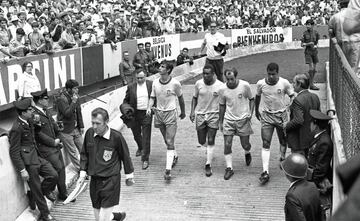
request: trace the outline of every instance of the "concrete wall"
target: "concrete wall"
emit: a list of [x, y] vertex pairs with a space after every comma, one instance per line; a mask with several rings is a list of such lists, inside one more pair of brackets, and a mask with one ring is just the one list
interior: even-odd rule
[[[23, 190], [23, 185], [21, 180], [15, 171], [9, 157], [9, 146], [7, 137], [0, 137], [0, 171], [0, 192], [1, 190], [0, 217], [1, 221], [15, 220], [24, 210], [27, 205], [27, 200]], [[121, 114], [120, 113], [119, 107], [123, 100], [126, 91], [126, 87], [122, 87], [99, 97], [99, 99], [105, 101], [106, 103], [101, 102], [95, 99], [81, 105], [85, 126], [85, 130], [91, 126], [90, 118], [90, 114], [93, 109], [97, 107], [102, 107], [108, 110], [110, 115], [110, 121], [109, 125], [113, 128], [119, 130], [124, 126], [120, 118]], [[299, 43], [294, 42], [292, 43], [285, 43], [271, 44], [271, 46], [265, 46], [267, 45], [237, 49], [229, 52], [225, 59], [226, 63], [241, 56], [245, 56], [272, 51], [276, 50], [281, 51], [295, 48], [299, 48]], [[205, 57], [194, 61], [194, 65], [185, 64], [174, 68], [172, 76], [181, 81], [195, 77], [201, 73], [201, 70], [205, 62]], [[148, 78], [152, 80], [159, 77], [158, 75], [153, 75]], [[71, 174], [72, 177], [67, 177], [67, 180], [72, 179], [75, 174]], [[33, 219], [25, 218], [24, 220], [28, 221]], [[326, 41], [323, 45], [326, 46]]]
[[0, 138], [0, 185], [0, 197], [1, 201], [0, 206], [0, 221], [7, 221], [14, 220], [27, 206], [26, 197], [24, 193], [24, 187], [20, 177], [16, 172], [11, 161], [9, 153], [9, 144], [7, 135]]

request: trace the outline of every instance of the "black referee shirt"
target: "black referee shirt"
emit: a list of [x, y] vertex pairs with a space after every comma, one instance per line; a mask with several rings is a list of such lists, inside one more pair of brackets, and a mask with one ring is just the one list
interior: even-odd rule
[[127, 144], [121, 133], [109, 128], [107, 132], [102, 136], [96, 135], [92, 127], [86, 131], [83, 147], [81, 151], [80, 158], [80, 169], [86, 171], [88, 175], [92, 176], [105, 177], [109, 177], [120, 173], [121, 169], [121, 162], [123, 163], [125, 174], [131, 174], [134, 170], [131, 158], [129, 152]]

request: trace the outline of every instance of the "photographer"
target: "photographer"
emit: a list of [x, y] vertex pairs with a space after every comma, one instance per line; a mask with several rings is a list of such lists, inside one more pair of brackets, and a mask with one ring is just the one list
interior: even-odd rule
[[64, 146], [64, 150], [68, 152], [70, 159], [77, 171], [81, 170], [80, 169], [79, 154], [81, 150], [83, 144], [83, 140], [82, 136], [84, 128], [83, 120], [81, 111], [81, 107], [79, 102], [78, 87], [79, 86], [78, 82], [70, 78], [65, 84], [65, 89], [57, 100], [56, 102], [57, 108], [57, 121], [63, 121], [64, 128], [62, 132], [59, 133], [59, 137]]

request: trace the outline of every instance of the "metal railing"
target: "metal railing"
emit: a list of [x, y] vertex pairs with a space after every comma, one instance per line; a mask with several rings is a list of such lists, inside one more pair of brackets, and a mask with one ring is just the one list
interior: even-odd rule
[[330, 84], [335, 105], [342, 133], [343, 142], [346, 158], [348, 159], [360, 152], [360, 80], [350, 66], [338, 44], [333, 39], [330, 43], [330, 60], [329, 64], [330, 72]]
[[333, 116], [334, 118], [331, 123], [332, 131], [332, 138], [334, 145], [334, 153], [333, 162], [334, 172], [333, 183], [334, 187], [333, 192], [333, 201], [332, 210], [334, 213], [345, 198], [342, 190], [342, 186], [335, 171], [338, 165], [345, 163], [347, 159], [348, 159], [360, 152], [360, 100], [360, 80], [350, 66], [342, 50], [335, 40], [331, 38], [330, 45], [330, 52], [327, 78], [328, 80], [327, 85], [328, 109], [336, 110], [336, 115]]

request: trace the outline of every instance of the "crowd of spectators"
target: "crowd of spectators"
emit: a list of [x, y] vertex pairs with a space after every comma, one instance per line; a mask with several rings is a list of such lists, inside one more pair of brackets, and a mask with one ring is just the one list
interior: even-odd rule
[[255, 28], [281, 26], [281, 27], [303, 25], [309, 18], [313, 18], [317, 25], [325, 25], [331, 16], [338, 11], [337, 0], [331, 0], [202, 0], [119, 0], [2, 0], [0, 7], [0, 51], [4, 53], [8, 52], [14, 57], [22, 57], [28, 55], [34, 55], [42, 53], [52, 53], [57, 50], [107, 43], [111, 43], [112, 47], [116, 49], [115, 42], [133, 39], [168, 34], [206, 31], [214, 20], [220, 29], [233, 29], [249, 27]]

